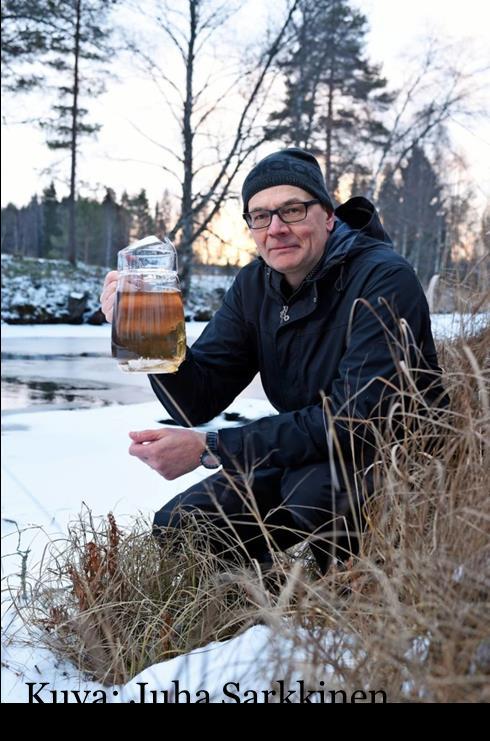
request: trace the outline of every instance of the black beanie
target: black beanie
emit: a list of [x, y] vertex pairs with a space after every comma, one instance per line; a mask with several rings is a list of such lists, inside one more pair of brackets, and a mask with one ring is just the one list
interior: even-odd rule
[[299, 187], [315, 196], [328, 210], [333, 211], [334, 207], [331, 199], [327, 191], [323, 175], [317, 160], [314, 156], [304, 150], [295, 147], [281, 150], [262, 159], [250, 172], [245, 179], [242, 190], [243, 203], [245, 212], [247, 211], [250, 198], [257, 193], [267, 188], [279, 185], [290, 185]]

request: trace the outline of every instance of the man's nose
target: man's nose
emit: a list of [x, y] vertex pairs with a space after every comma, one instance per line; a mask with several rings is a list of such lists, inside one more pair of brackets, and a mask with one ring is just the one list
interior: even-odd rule
[[270, 235], [283, 234], [289, 230], [289, 226], [285, 223], [279, 218], [278, 214], [273, 214], [272, 216], [271, 223], [268, 228], [268, 232]]

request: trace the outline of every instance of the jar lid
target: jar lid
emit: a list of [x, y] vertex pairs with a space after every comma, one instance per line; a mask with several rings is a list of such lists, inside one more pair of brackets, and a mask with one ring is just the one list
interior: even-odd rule
[[141, 250], [144, 254], [150, 248], [157, 252], [161, 252], [176, 251], [171, 241], [165, 237], [163, 241], [153, 235], [152, 235], [132, 243], [120, 251], [123, 252], [133, 252]]
[[120, 250], [118, 254], [118, 270], [125, 270], [133, 268], [160, 268], [170, 270], [177, 270], [177, 254], [174, 246], [170, 240], [165, 237], [162, 241], [153, 235], [151, 235], [135, 242]]

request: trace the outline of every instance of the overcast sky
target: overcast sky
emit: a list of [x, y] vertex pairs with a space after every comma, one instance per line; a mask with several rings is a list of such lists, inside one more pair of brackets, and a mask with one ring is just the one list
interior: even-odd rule
[[[154, 107], [145, 85], [133, 84], [125, 73], [124, 79], [109, 83], [109, 90], [104, 96], [90, 103], [92, 118], [104, 124], [97, 141], [84, 143], [79, 173], [82, 192], [89, 193], [87, 186], [112, 186], [119, 197], [124, 188], [133, 193], [145, 186], [152, 201], [158, 199], [166, 186], [176, 192], [177, 188], [155, 163], [159, 161], [158, 150], [135, 130], [133, 123], [137, 122], [142, 127], [151, 120], [163, 123], [161, 109]], [[368, 53], [371, 60], [383, 64], [383, 70], [392, 87], [400, 83], [407, 69], [406, 54], [418, 48], [418, 39], [431, 32], [441, 38], [446, 36], [463, 42], [468, 49], [474, 49], [483, 62], [490, 24], [490, 4], [484, 0], [467, 0], [463, 3], [452, 0], [412, 0], [405, 2], [390, 0], [357, 0], [357, 5], [367, 15], [370, 26]], [[26, 203], [34, 192], [39, 192], [49, 183], [50, 175], [44, 170], [55, 160], [67, 155], [47, 151], [43, 133], [33, 126], [10, 123], [34, 115], [46, 114], [44, 99], [33, 96], [23, 99], [4, 96], [2, 144], [2, 206], [11, 201], [21, 205]], [[451, 134], [459, 150], [469, 161], [477, 187], [481, 206], [490, 195], [490, 129], [488, 121], [469, 122], [456, 119], [451, 124]], [[59, 169], [58, 191], [61, 196], [67, 191], [61, 179], [68, 173], [68, 159]], [[248, 20], [253, 28], [254, 14], [247, 12]], [[127, 160], [145, 160], [153, 165]], [[247, 11], [253, 7], [253, 2], [248, 1]], [[108, 155], [125, 161], [108, 159]]]

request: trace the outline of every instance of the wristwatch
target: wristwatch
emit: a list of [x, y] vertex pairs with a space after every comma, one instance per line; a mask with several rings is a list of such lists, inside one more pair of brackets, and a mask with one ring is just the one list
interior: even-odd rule
[[218, 449], [218, 432], [206, 432], [206, 447], [200, 458], [200, 462], [202, 466], [208, 469], [215, 469], [221, 466], [221, 462]]

